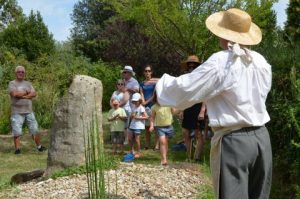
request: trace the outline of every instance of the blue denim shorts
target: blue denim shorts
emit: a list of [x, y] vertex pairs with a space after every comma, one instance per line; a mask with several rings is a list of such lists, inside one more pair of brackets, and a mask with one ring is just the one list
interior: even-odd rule
[[169, 138], [172, 138], [174, 134], [174, 129], [172, 125], [168, 126], [156, 126], [155, 129], [158, 136], [165, 136]]
[[29, 130], [29, 132], [32, 136], [33, 135], [37, 134], [38, 130], [38, 124], [35, 117], [34, 113], [26, 113], [22, 114], [14, 113], [13, 115], [12, 113], [11, 119], [12, 133], [14, 136], [18, 136], [22, 135], [22, 129], [24, 122], [25, 121]]
[[133, 129], [129, 128], [129, 133], [140, 135], [142, 131], [141, 129]]

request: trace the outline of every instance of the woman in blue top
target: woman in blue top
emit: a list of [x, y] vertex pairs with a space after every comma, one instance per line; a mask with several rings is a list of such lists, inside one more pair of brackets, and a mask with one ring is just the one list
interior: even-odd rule
[[[150, 64], [146, 64], [144, 68], [144, 75], [145, 79], [144, 81], [140, 83], [140, 92], [142, 97], [143, 103], [142, 103], [144, 106], [149, 117], [151, 116], [151, 106], [153, 105], [153, 101], [152, 101], [156, 83], [159, 79], [158, 78], [154, 78], [152, 77], [153, 71], [152, 67]], [[145, 135], [145, 148], [146, 150], [149, 149], [151, 140], [151, 134], [149, 130], [150, 124], [149, 118], [148, 120], [147, 118], [145, 125], [146, 134]], [[155, 149], [159, 149], [158, 139], [156, 137], [156, 140]]]

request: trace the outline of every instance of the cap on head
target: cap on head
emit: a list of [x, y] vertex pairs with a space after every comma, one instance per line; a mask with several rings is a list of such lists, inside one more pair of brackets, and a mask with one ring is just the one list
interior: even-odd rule
[[132, 99], [130, 100], [135, 101], [139, 101], [141, 99], [141, 95], [139, 93], [135, 93], [132, 95]]
[[225, 11], [218, 12], [211, 15], [207, 18], [205, 23], [207, 28], [214, 34], [219, 37], [230, 41], [244, 45], [255, 45], [261, 42], [262, 36], [261, 30], [257, 25], [253, 23], [250, 15], [246, 12], [242, 10], [236, 8], [232, 8]]
[[120, 72], [124, 73], [122, 72], [130, 72], [134, 77], [135, 73], [133, 70], [132, 66], [127, 65], [125, 67], [124, 65], [124, 69]]

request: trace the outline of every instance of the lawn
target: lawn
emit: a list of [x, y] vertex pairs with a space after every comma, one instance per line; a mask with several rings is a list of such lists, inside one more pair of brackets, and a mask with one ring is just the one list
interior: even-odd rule
[[[30, 135], [25, 132], [21, 139], [22, 149], [22, 155], [15, 155], [14, 150], [12, 137], [9, 135], [1, 135], [0, 138], [1, 142], [0, 147], [0, 159], [1, 163], [0, 168], [0, 191], [7, 191], [13, 187], [10, 184], [10, 178], [15, 174], [21, 172], [32, 171], [38, 169], [46, 169], [48, 151], [42, 153], [38, 152]], [[205, 146], [205, 150], [204, 161], [201, 163], [197, 163], [187, 160], [186, 159], [185, 151], [172, 152], [170, 148], [168, 155], [169, 163], [177, 166], [178, 167], [187, 167], [191, 166], [204, 173], [209, 178], [210, 174], [209, 169], [209, 140]], [[148, 164], [153, 164], [160, 165], [160, 158], [159, 151], [155, 151], [151, 149], [146, 150], [142, 150], [142, 154], [141, 158], [135, 160], [135, 163]], [[103, 113], [103, 128], [106, 154], [111, 157], [112, 151], [109, 142], [110, 137], [108, 133], [109, 127], [106, 117], [107, 113]], [[175, 136], [170, 141], [169, 148], [174, 144], [180, 140], [182, 140], [182, 136], [178, 119], [175, 118], [174, 125], [176, 132]], [[42, 141], [45, 146], [48, 147], [49, 141], [49, 132], [45, 129], [42, 133]], [[60, 172], [57, 176], [69, 175], [76, 172], [82, 173], [82, 169], [75, 169], [77, 168], [66, 171], [68, 172]], [[212, 196], [212, 191], [211, 184], [201, 190], [202, 194], [207, 194]], [[122, 160], [123, 155], [113, 155], [113, 159], [118, 162]], [[142, 135], [141, 139], [143, 148], [144, 145], [144, 136]], [[128, 146], [126, 146], [124, 151], [128, 151]], [[154, 136], [152, 136], [152, 146], [153, 144]]]

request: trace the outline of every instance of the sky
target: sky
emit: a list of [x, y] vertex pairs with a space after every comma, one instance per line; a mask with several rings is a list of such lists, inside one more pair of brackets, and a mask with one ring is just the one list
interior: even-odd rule
[[[70, 30], [72, 26], [71, 14], [73, 9], [74, 4], [78, 2], [78, 0], [18, 0], [18, 5], [22, 7], [24, 14], [28, 16], [31, 10], [40, 12], [43, 18], [44, 23], [46, 24], [49, 30], [53, 35], [53, 36], [56, 41], [66, 41], [70, 36]], [[286, 12], [285, 12], [289, 0], [279, 0], [273, 7], [277, 14], [277, 24], [283, 28], [284, 23], [286, 20]]]

